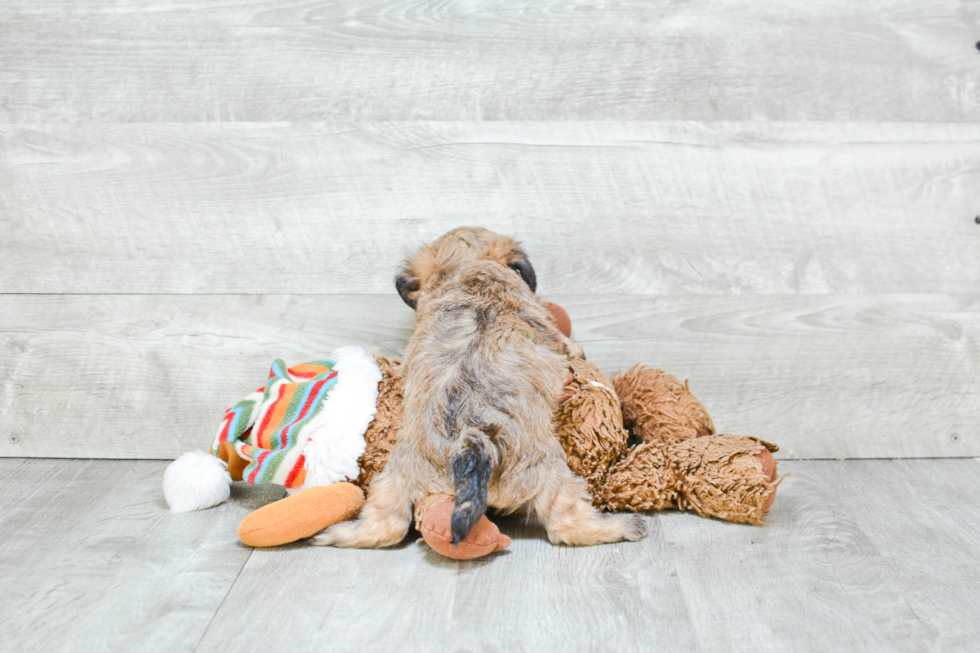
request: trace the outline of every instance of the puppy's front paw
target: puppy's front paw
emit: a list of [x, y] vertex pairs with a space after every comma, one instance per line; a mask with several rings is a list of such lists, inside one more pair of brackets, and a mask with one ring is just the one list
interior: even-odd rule
[[637, 541], [646, 537], [648, 533], [648, 528], [646, 520], [642, 515], [636, 514], [630, 514], [626, 515], [622, 515], [623, 519], [623, 538], [627, 541]]
[[322, 532], [312, 537], [307, 540], [308, 543], [314, 546], [332, 546], [334, 542], [333, 538], [328, 534]]
[[335, 524], [325, 529], [308, 540], [308, 543], [315, 546], [344, 546], [340, 543], [342, 539], [341, 534], [342, 528], [337, 528], [342, 526], [342, 524]]

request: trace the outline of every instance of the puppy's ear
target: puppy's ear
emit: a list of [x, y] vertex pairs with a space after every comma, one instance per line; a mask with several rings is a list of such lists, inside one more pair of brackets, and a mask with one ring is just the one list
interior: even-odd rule
[[397, 290], [400, 296], [406, 304], [413, 309], [416, 309], [418, 292], [420, 288], [419, 281], [411, 276], [405, 271], [396, 275], [395, 284]]
[[523, 252], [519, 251], [518, 257], [509, 263], [509, 267], [519, 274], [519, 275], [530, 288], [532, 292], [536, 292], [536, 279], [535, 272], [529, 260]]

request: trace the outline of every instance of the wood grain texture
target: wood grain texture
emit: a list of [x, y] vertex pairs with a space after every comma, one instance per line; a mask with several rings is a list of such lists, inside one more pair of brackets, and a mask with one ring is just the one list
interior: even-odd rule
[[[583, 345], [590, 359], [609, 372], [641, 363], [663, 368], [689, 382], [721, 431], [761, 436], [780, 445], [782, 458], [980, 456], [980, 303], [976, 295], [686, 296], [651, 298], [552, 295], [571, 314], [575, 339]], [[326, 355], [342, 344], [358, 344], [372, 352], [398, 357], [414, 328], [414, 314], [393, 294], [386, 296], [170, 296], [0, 295], [0, 456], [43, 456], [172, 458], [187, 450], [207, 447], [225, 410], [263, 383], [274, 357], [292, 364]]]
[[163, 462], [0, 459], [0, 650], [29, 652], [68, 651], [191, 651], [196, 646], [252, 551], [237, 542], [237, 523], [250, 511], [283, 494], [281, 488], [252, 486], [233, 489], [233, 500], [210, 511], [177, 515], [169, 514], [161, 492]]
[[766, 527], [738, 525], [670, 511], [649, 516], [650, 535], [642, 542], [581, 548], [548, 545], [541, 527], [512, 518], [494, 518], [514, 544], [504, 552], [482, 560], [461, 562], [444, 559], [412, 539], [390, 550], [365, 551], [310, 547], [302, 543], [254, 552], [236, 543], [235, 526], [246, 513], [282, 495], [273, 489], [235, 485], [230, 502], [202, 512], [174, 516], [167, 511], [159, 488], [163, 462], [0, 459], [0, 647], [6, 651], [325, 651], [638, 651], [808, 651], [814, 648], [848, 651], [966, 650], [980, 638], [976, 586], [980, 576], [980, 461], [974, 459], [887, 461], [782, 461], [779, 472], [792, 474], [782, 483]]
[[688, 123], [542, 123], [112, 125], [0, 127], [0, 257], [0, 293], [255, 293], [322, 294], [390, 293], [398, 262], [414, 248], [461, 224], [480, 224], [521, 239], [535, 264], [543, 293], [720, 294], [975, 292], [980, 285], [977, 189], [980, 185], [980, 125]]
[[277, 634], [279, 650], [437, 651], [600, 651], [695, 650], [696, 636], [684, 602], [669, 599], [679, 596], [678, 581], [654, 521], [651, 525], [653, 532], [643, 544], [623, 543], [582, 550], [549, 545], [541, 528], [522, 524], [516, 519], [497, 520], [514, 541], [505, 553], [474, 561], [451, 561], [412, 541], [389, 551], [359, 551], [294, 547], [255, 552], [200, 645], [207, 650], [234, 652], [253, 645], [247, 624], [269, 605], [261, 600], [271, 582], [286, 596], [304, 596], [290, 611], [291, 627]]
[[[244, 571], [225, 601], [228, 610], [220, 612], [201, 641], [201, 650], [220, 651], [265, 650], [271, 643], [277, 651], [418, 651], [447, 650], [442, 644], [453, 623], [454, 590], [459, 574], [456, 564], [427, 551], [412, 541], [387, 550], [347, 550], [311, 547], [301, 543], [273, 549], [255, 550], [249, 570]], [[259, 613], [275, 630], [275, 641], [249, 627]], [[271, 588], [288, 606], [281, 618], [276, 617], [277, 609], [269, 600]]]
[[[558, 651], [963, 651], [980, 643], [980, 505], [980, 358], [980, 121], [980, 6], [969, 0], [791, 3], [772, 0], [589, 3], [364, 1], [184, 0], [94, 1], [6, 0], [0, 14], [0, 651]], [[539, 527], [508, 517], [497, 521], [514, 542], [507, 552], [474, 562], [447, 561], [411, 539], [390, 551], [348, 551], [297, 545], [254, 551], [239, 544], [235, 527], [248, 512], [282, 496], [282, 488], [234, 485], [230, 502], [202, 512], [172, 516], [161, 495], [164, 462], [84, 458], [167, 458], [207, 446], [224, 411], [263, 382], [273, 357], [299, 363], [350, 343], [396, 357], [413, 331], [414, 314], [394, 295], [392, 275], [407, 252], [459, 224], [478, 224], [519, 237], [536, 267], [541, 295], [565, 305], [589, 357], [608, 372], [646, 362], [688, 379], [722, 431], [757, 435], [779, 443], [783, 483], [765, 529], [670, 512], [649, 516], [650, 536], [642, 542], [580, 549], [552, 547]], [[935, 460], [796, 461], [792, 458], [956, 456]]]
[[980, 549], [976, 532], [978, 508], [971, 500], [956, 512], [942, 517], [943, 507], [924, 505], [922, 494], [946, 498], [950, 506], [977, 486], [980, 463], [973, 459], [924, 461], [817, 461], [780, 463], [780, 471], [793, 473], [781, 486], [767, 528], [745, 528], [717, 521], [691, 519], [684, 514], [664, 513], [659, 518], [701, 649], [743, 651], [765, 650], [922, 651], [973, 648], [980, 632], [975, 616], [980, 605], [975, 590], [980, 574]]
[[978, 456], [980, 445], [980, 295], [955, 296], [914, 295], [749, 296], [737, 297], [678, 296], [657, 298], [595, 297], [558, 299], [572, 315], [574, 338], [583, 343], [589, 357], [606, 370], [626, 369], [637, 362], [660, 367], [685, 380], [708, 409], [719, 431], [760, 436], [781, 445], [780, 457], [793, 458]]
[[0, 7], [0, 120], [5, 122], [302, 121], [331, 119], [382, 120], [676, 120], [974, 121], [980, 109], [975, 43], [980, 26], [980, 10], [967, 0], [889, 0], [867, 5], [837, 1], [817, 3], [767, 1], [657, 3], [629, 0], [604, 5], [585, 1], [543, 4], [523, 0], [485, 3], [399, 1], [326, 3], [240, 0], [220, 3], [154, 1], [122, 4], [16, 1]]
[[[843, 506], [859, 524], [876, 523], [876, 528], [864, 528], [869, 544], [897, 569], [896, 579], [907, 606], [922, 624], [937, 650], [970, 650], [978, 645], [977, 620], [967, 616], [980, 614], [980, 594], [976, 591], [980, 581], [980, 517], [978, 513], [975, 487], [980, 469], [980, 460], [967, 461], [896, 461], [885, 467], [870, 465], [858, 472], [845, 466], [822, 465], [821, 476]], [[887, 495], [891, 499], [883, 505], [879, 497]], [[880, 510], [884, 516], [874, 514]]]

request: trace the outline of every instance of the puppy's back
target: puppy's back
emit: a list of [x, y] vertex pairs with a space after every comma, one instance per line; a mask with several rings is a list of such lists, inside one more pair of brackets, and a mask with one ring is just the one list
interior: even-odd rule
[[419, 306], [419, 326], [406, 352], [405, 414], [419, 417], [404, 434], [448, 473], [457, 496], [452, 522], [454, 541], [462, 540], [486, 509], [491, 478], [530, 458], [540, 457], [542, 446], [553, 445], [551, 413], [563, 382], [563, 357], [556, 352], [562, 346], [544, 308], [517, 276], [493, 262], [476, 262], [442, 285], [448, 290]]

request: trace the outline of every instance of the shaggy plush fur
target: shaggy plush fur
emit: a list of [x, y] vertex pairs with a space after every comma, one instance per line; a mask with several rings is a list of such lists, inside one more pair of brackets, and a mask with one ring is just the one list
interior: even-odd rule
[[[587, 361], [572, 361], [571, 397], [559, 404], [556, 414], [557, 435], [567, 455], [570, 468], [588, 481], [595, 506], [605, 511], [627, 511], [681, 509], [736, 522], [760, 524], [773, 499], [779, 482], [770, 452], [778, 450], [777, 446], [752, 437], [725, 435], [715, 436], [711, 417], [685, 384], [661, 370], [637, 366], [608, 380], [598, 368]], [[640, 444], [630, 447], [627, 429]], [[766, 460], [773, 466], [767, 473]]]
[[404, 411], [401, 431], [384, 470], [371, 483], [368, 500], [358, 520], [334, 525], [313, 539], [315, 544], [351, 547], [379, 547], [395, 545], [404, 538], [412, 520], [412, 505], [435, 493], [455, 495], [452, 525], [454, 541], [461, 541], [490, 505], [502, 512], [523, 511], [537, 515], [554, 544], [585, 545], [639, 539], [646, 534], [642, 516], [601, 514], [592, 506], [586, 483], [569, 469], [564, 452], [554, 433], [553, 411], [565, 384], [568, 362], [582, 351], [559, 332], [552, 316], [534, 294], [535, 278], [531, 263], [513, 240], [482, 229], [463, 228], [450, 232], [412, 256], [395, 283], [404, 300], [418, 311], [416, 330], [406, 349], [403, 370]]
[[609, 468], [619, 459], [626, 449], [628, 437], [624, 428], [622, 411], [611, 382], [595, 365], [583, 360], [574, 360], [569, 363], [574, 376], [568, 385], [570, 397], [560, 403], [555, 415], [556, 433], [567, 457], [568, 465], [572, 471], [586, 479], [592, 492], [601, 484]]
[[774, 445], [748, 436], [699, 437], [675, 443], [651, 442], [633, 447], [625, 457], [610, 469], [606, 477], [594, 493], [596, 504], [605, 510], [616, 511], [658, 510], [674, 508], [693, 511], [702, 516], [713, 516], [729, 521], [760, 525], [781, 480], [774, 473], [766, 474], [759, 455], [779, 449]]
[[360, 473], [354, 482], [363, 489], [367, 489], [375, 476], [383, 470], [400, 431], [403, 399], [402, 386], [401, 361], [392, 361], [382, 356], [375, 356], [383, 377], [378, 386], [377, 411], [374, 418], [364, 435], [365, 449], [358, 461]]

